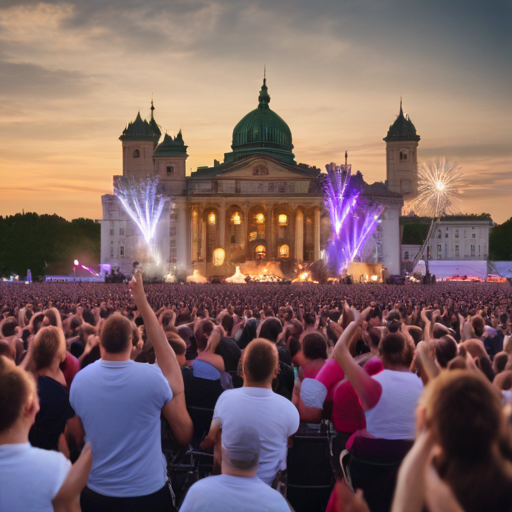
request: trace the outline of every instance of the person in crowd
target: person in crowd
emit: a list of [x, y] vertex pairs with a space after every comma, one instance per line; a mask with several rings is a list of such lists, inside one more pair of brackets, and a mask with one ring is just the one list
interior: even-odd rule
[[158, 366], [137, 363], [131, 360], [132, 344], [132, 327], [130, 321], [121, 315], [112, 315], [103, 323], [100, 335], [101, 359], [78, 373], [71, 387], [70, 402], [82, 423], [86, 439], [92, 442], [94, 458], [89, 479], [81, 497], [82, 510], [98, 512], [115, 510], [122, 506], [141, 511], [168, 511], [172, 504], [166, 473], [166, 462], [161, 448], [160, 417], [161, 413], [167, 419], [177, 441], [184, 444], [190, 441], [192, 434], [192, 423], [186, 410], [182, 375], [176, 357], [169, 344], [155, 314], [147, 302], [140, 273], [136, 273], [130, 284], [134, 302], [143, 319], [147, 334], [155, 350]]
[[31, 446], [29, 442], [29, 433], [39, 410], [39, 405], [36, 384], [30, 375], [4, 357], [0, 357], [0, 478], [1, 485], [0, 498], [0, 511], [59, 512], [80, 512], [79, 496], [87, 480], [92, 461], [91, 448], [90, 443], [85, 446], [79, 459], [72, 468], [69, 460], [61, 453]]
[[272, 382], [279, 370], [279, 360], [276, 346], [267, 340], [258, 337], [250, 343], [243, 353], [242, 362], [244, 384], [242, 388], [225, 391], [219, 398], [216, 405], [210, 430], [202, 445], [203, 449], [213, 446], [217, 440], [217, 435], [222, 429], [222, 437], [228, 445], [231, 441], [230, 434], [245, 426], [252, 426], [258, 431], [261, 447], [261, 453], [258, 466], [257, 476], [270, 486], [281, 471], [286, 469], [287, 439], [297, 431], [299, 424], [299, 414], [295, 406], [288, 400], [272, 391]]
[[241, 426], [232, 425], [223, 427], [222, 446], [222, 474], [205, 478], [195, 483], [189, 490], [179, 512], [224, 512], [228, 510], [243, 510], [247, 512], [290, 512], [290, 508], [281, 494], [267, 485], [257, 476], [260, 453], [260, 434], [257, 429], [247, 425]]

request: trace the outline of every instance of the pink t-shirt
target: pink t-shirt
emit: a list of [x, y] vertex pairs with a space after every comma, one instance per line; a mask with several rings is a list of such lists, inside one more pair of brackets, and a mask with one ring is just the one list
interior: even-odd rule
[[66, 357], [65, 362], [61, 363], [60, 368], [65, 378], [68, 389], [69, 389], [74, 378], [80, 369], [80, 365], [78, 359], [69, 352], [66, 352]]

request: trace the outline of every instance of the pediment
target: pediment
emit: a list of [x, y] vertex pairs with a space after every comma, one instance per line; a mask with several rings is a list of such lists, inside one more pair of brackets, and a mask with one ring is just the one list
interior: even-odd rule
[[248, 162], [245, 165], [231, 169], [229, 169], [222, 173], [218, 178], [224, 178], [228, 179], [239, 178], [249, 178], [253, 180], [284, 179], [288, 179], [311, 178], [311, 176], [306, 174], [299, 169], [295, 170], [287, 166], [281, 165], [275, 161], [263, 158], [259, 158]]

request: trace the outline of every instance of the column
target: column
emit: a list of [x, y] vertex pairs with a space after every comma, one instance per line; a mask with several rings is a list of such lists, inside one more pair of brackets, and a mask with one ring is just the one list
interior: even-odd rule
[[191, 259], [195, 261], [198, 257], [199, 249], [199, 213], [197, 207], [193, 206], [191, 210]]
[[302, 210], [297, 209], [295, 220], [295, 260], [298, 262], [303, 261], [304, 257], [303, 258], [304, 238], [304, 219]]
[[176, 242], [177, 240], [176, 249], [176, 257], [178, 270], [183, 271], [187, 268], [190, 263], [188, 259], [187, 240], [187, 212], [185, 199], [180, 200], [176, 199]]
[[317, 207], [314, 212], [314, 251], [313, 258], [315, 262], [320, 258], [320, 209]]
[[206, 260], [206, 250], [207, 232], [206, 230], [207, 226], [205, 216], [205, 212], [204, 208], [200, 208], [199, 212], [200, 212], [201, 231], [200, 250], [201, 257], [204, 263]]
[[274, 232], [273, 225], [274, 227], [273, 214], [273, 207], [268, 205], [267, 204], [266, 211], [266, 231], [265, 238], [267, 242], [267, 258], [270, 259], [275, 258], [275, 241]]
[[226, 251], [226, 245], [225, 241], [226, 237], [225, 235], [226, 221], [226, 211], [225, 204], [221, 204], [219, 208], [219, 236], [218, 247], [222, 248]]
[[247, 258], [248, 235], [248, 212], [249, 208], [247, 204], [242, 207], [241, 215], [242, 219], [241, 220], [241, 247], [244, 251]]

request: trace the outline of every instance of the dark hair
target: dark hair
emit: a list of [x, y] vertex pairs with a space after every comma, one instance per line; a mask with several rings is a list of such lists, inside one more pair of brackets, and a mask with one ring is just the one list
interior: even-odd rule
[[33, 332], [36, 334], [41, 327], [45, 317], [44, 313], [40, 312], [36, 314], [35, 314], [32, 320]]
[[0, 357], [0, 409], [2, 412], [0, 415], [0, 432], [4, 432], [13, 426], [21, 414], [23, 408], [26, 404], [31, 392], [37, 396], [35, 385], [29, 374], [18, 367], [4, 357]]
[[380, 329], [376, 327], [369, 329], [368, 334], [368, 338], [372, 349], [372, 347], [378, 349], [382, 336], [382, 333]]
[[100, 333], [100, 343], [107, 352], [113, 354], [117, 354], [127, 350], [128, 346], [131, 346], [132, 335], [132, 323], [126, 318], [120, 314], [117, 313], [112, 315], [103, 322]]
[[276, 343], [278, 336], [282, 332], [283, 328], [281, 322], [278, 318], [273, 317], [264, 319], [261, 325], [259, 334], [260, 338], [266, 339], [274, 343]]
[[76, 331], [78, 330], [83, 323], [83, 319], [75, 315], [71, 319], [70, 326], [70, 330], [73, 336], [77, 335]]
[[16, 332], [15, 328], [19, 325], [18, 324], [15, 318], [11, 316], [6, 319], [2, 325], [2, 330], [1, 328], [2, 334], [5, 338], [6, 337], [14, 336]]
[[410, 326], [408, 330], [409, 333], [413, 340], [415, 345], [417, 345], [421, 340], [423, 333], [422, 329], [420, 327], [416, 326]]
[[202, 351], [205, 350], [208, 342], [208, 337], [214, 329], [214, 324], [211, 320], [207, 319], [202, 319], [199, 323], [195, 332], [195, 337], [197, 345], [197, 349]]
[[506, 364], [507, 366], [508, 358], [509, 356], [507, 352], [502, 351], [495, 354], [493, 361], [493, 366], [496, 371], [496, 373], [500, 373], [505, 370]]
[[267, 381], [273, 374], [278, 364], [278, 359], [277, 346], [266, 339], [258, 338], [252, 340], [242, 354], [242, 365], [244, 377], [248, 377], [252, 382], [261, 383]]
[[445, 335], [438, 340], [435, 347], [437, 361], [442, 368], [447, 368], [449, 362], [457, 356], [457, 345], [453, 338]]
[[302, 336], [302, 348], [304, 357], [310, 360], [321, 359], [327, 360], [327, 344], [325, 339], [323, 335], [319, 332], [309, 332]]
[[225, 331], [227, 336], [230, 336], [233, 328], [234, 322], [233, 316], [229, 314], [225, 314], [222, 318], [221, 320], [221, 324]]
[[313, 326], [315, 324], [316, 320], [316, 318], [314, 314], [310, 312], [306, 312], [303, 317], [305, 325], [309, 326]]
[[169, 330], [166, 334], [167, 339], [170, 345], [174, 351], [176, 355], [184, 355], [187, 350], [187, 346], [185, 342], [179, 335]]
[[291, 336], [288, 341], [288, 348], [290, 355], [291, 359], [293, 359], [297, 353], [301, 351], [301, 345], [299, 341], [296, 337], [292, 336]]
[[472, 320], [471, 324], [475, 332], [476, 336], [481, 337], [483, 334], [484, 330], [484, 326], [485, 326], [483, 318], [480, 316], [474, 316]]
[[380, 340], [378, 350], [385, 367], [386, 364], [395, 366], [404, 364], [405, 354], [405, 339], [401, 333], [389, 333]]

